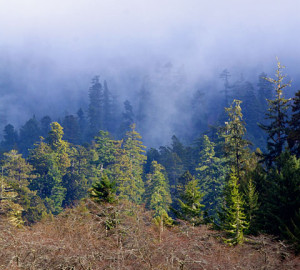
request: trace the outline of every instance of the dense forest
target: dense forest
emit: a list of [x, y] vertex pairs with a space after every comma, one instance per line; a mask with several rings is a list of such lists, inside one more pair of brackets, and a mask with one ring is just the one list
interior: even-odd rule
[[[148, 250], [154, 256], [146, 258], [144, 252], [139, 267], [146, 269], [168, 269], [154, 266], [155, 256], [160, 253], [158, 246], [163, 250], [169, 250], [163, 238], [175, 237], [176, 231], [187, 227], [184, 240], [196, 245], [195, 238], [201, 245], [207, 242], [199, 238], [198, 232], [212, 239], [224, 241], [223, 251], [236, 247], [243, 243], [262, 245], [263, 239], [273, 239], [292, 248], [296, 255], [300, 250], [300, 90], [290, 98], [289, 83], [283, 67], [278, 60], [275, 77], [263, 73], [259, 76], [257, 87], [242, 78], [234, 83], [229, 81], [230, 73], [225, 69], [220, 76], [225, 85], [217, 97], [207, 97], [204, 92], [198, 91], [178, 104], [178, 111], [189, 108], [190, 117], [187, 121], [172, 119], [174, 134], [169, 145], [154, 147], [145, 147], [143, 138], [156, 145], [161, 132], [152, 123], [165, 118], [156, 114], [156, 107], [150, 85], [144, 84], [135, 100], [135, 108], [128, 99], [121, 105], [105, 80], [101, 81], [99, 76], [93, 77], [88, 93], [89, 105], [84, 108], [78, 108], [77, 114], [67, 114], [53, 121], [48, 114], [39, 120], [34, 116], [18, 129], [11, 124], [5, 125], [1, 145], [1, 226], [10, 226], [17, 238], [26, 227], [50, 226], [56, 219], [59, 225], [78, 219], [74, 230], [84, 230], [85, 222], [97, 222], [85, 212], [96, 213], [104, 229], [102, 238], [110, 234], [118, 238], [118, 248], [121, 242], [122, 226], [128, 231], [127, 240], [137, 246], [134, 236], [144, 237]], [[82, 269], [90, 269], [86, 263], [82, 262]], [[199, 269], [195, 262], [191, 269]], [[114, 264], [114, 269], [125, 269]], [[177, 259], [175, 267], [181, 267]], [[150, 141], [153, 133], [156, 140]], [[158, 244], [151, 242], [152, 236]], [[182, 264], [182, 269], [189, 266]], [[121, 260], [118, 256], [113, 260]]]

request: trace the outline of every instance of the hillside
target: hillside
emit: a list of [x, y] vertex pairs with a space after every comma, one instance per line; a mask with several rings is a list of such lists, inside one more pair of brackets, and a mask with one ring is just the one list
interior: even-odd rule
[[233, 247], [224, 244], [220, 239], [222, 235], [218, 232], [212, 231], [205, 225], [195, 227], [182, 223], [178, 226], [166, 228], [160, 233], [157, 226], [151, 222], [151, 215], [142, 208], [128, 204], [110, 205], [98, 205], [89, 200], [75, 208], [67, 210], [50, 220], [42, 221], [30, 227], [25, 227], [18, 229], [2, 224], [0, 235], [0, 268], [9, 270], [30, 269], [81, 269], [85, 270], [108, 269], [256, 269], [300, 269], [300, 258], [293, 255], [286, 244], [280, 241], [276, 241], [270, 237], [262, 235], [249, 239], [244, 244]]

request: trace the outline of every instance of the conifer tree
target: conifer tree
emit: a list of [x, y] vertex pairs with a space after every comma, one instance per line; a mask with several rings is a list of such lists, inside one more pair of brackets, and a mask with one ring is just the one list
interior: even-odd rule
[[64, 140], [68, 141], [70, 143], [75, 144], [79, 144], [80, 140], [80, 131], [77, 119], [74, 115], [68, 115], [64, 117], [62, 124], [64, 132]]
[[17, 203], [16, 202], [18, 194], [17, 194], [11, 186], [5, 180], [2, 174], [1, 176], [0, 191], [0, 213], [1, 219], [2, 221], [4, 216], [4, 221], [8, 220], [12, 225], [16, 226], [20, 226], [23, 224], [22, 215], [23, 209], [21, 205]]
[[106, 174], [103, 174], [100, 180], [93, 184], [93, 185], [90, 191], [90, 197], [94, 200], [99, 203], [114, 203], [116, 200], [116, 184], [115, 182], [111, 182]]
[[229, 118], [229, 122], [225, 122], [225, 126], [223, 136], [225, 140], [224, 145], [225, 156], [227, 157], [229, 166], [234, 169], [239, 182], [240, 182], [243, 174], [244, 166], [246, 160], [248, 155], [249, 155], [249, 151], [248, 147], [250, 143], [244, 138], [246, 131], [245, 124], [243, 120], [243, 116], [242, 111], [240, 106], [241, 102], [240, 100], [234, 100], [232, 104], [229, 108], [225, 108]]
[[67, 173], [67, 169], [71, 166], [69, 154], [70, 151], [68, 143], [62, 139], [64, 134], [61, 126], [56, 122], [51, 123], [51, 129], [47, 138], [47, 143], [41, 142], [37, 144], [35, 148], [30, 152], [29, 161], [34, 168], [34, 173], [38, 176], [30, 184], [31, 189], [36, 190], [38, 195], [42, 198], [49, 212], [56, 214], [62, 211], [62, 206], [66, 193], [66, 188], [63, 187], [62, 182], [63, 176]]
[[268, 80], [265, 79], [268, 77], [266, 73], [265, 74], [264, 72], [260, 74], [258, 80], [259, 80], [257, 86], [258, 84], [258, 96], [259, 100], [263, 107], [263, 108], [267, 108], [267, 100], [271, 100], [272, 99], [274, 95], [273, 91], [273, 87], [272, 83]]
[[134, 124], [130, 126], [131, 130], [126, 133], [125, 142], [124, 140], [123, 147], [127, 155], [129, 158], [130, 162], [130, 166], [132, 173], [133, 180], [135, 183], [136, 193], [135, 198], [131, 198], [137, 203], [141, 203], [142, 198], [144, 191], [144, 184], [142, 179], [143, 169], [143, 165], [144, 165], [147, 158], [145, 154], [146, 151], [143, 149], [147, 148], [143, 145], [141, 138], [142, 139], [141, 135], [135, 130], [135, 124]]
[[20, 152], [26, 156], [28, 155], [28, 149], [32, 148], [34, 144], [39, 138], [41, 132], [40, 129], [39, 124], [35, 117], [36, 116], [34, 116], [25, 123], [20, 129], [19, 144]]
[[263, 231], [280, 236], [285, 239], [287, 228], [293, 228], [291, 223], [300, 207], [300, 159], [298, 159], [287, 151], [284, 151], [276, 161], [274, 165], [270, 170], [264, 180], [262, 191], [260, 193], [260, 198], [261, 206], [259, 218], [264, 221]]
[[10, 152], [4, 153], [4, 157], [3, 172], [2, 176], [4, 180], [10, 187], [16, 195], [12, 200], [15, 203], [19, 204], [22, 208], [22, 216], [23, 220], [27, 225], [37, 221], [41, 219], [44, 215], [46, 211], [45, 207], [40, 198], [32, 191], [28, 187], [29, 183], [36, 177], [33, 173], [33, 167], [29, 164], [26, 161], [16, 150], [11, 150]]
[[247, 183], [247, 184], [246, 188], [244, 192], [245, 206], [245, 211], [246, 219], [248, 223], [248, 228], [247, 232], [250, 233], [256, 233], [257, 231], [257, 214], [259, 209], [258, 194], [256, 190], [255, 186], [251, 178], [250, 178]]
[[184, 191], [185, 187], [188, 183], [194, 179], [194, 178], [189, 171], [187, 171], [179, 177], [177, 181], [176, 190], [175, 196], [174, 196], [177, 200], [180, 196], [180, 193], [181, 195]]
[[80, 144], [81, 144], [86, 141], [87, 129], [88, 125], [87, 120], [85, 116], [84, 112], [81, 107], [77, 112], [77, 116], [79, 129], [79, 140]]
[[44, 116], [40, 121], [41, 132], [41, 136], [46, 137], [50, 131], [51, 128], [50, 125], [52, 121], [50, 117], [50, 116], [46, 115], [48, 116]]
[[293, 99], [292, 110], [292, 115], [291, 120], [289, 123], [289, 129], [288, 140], [289, 148], [291, 149], [291, 153], [296, 155], [299, 159], [300, 157], [300, 89], [295, 95]]
[[284, 83], [285, 75], [283, 75], [282, 71], [285, 67], [284, 65], [283, 67], [277, 58], [277, 69], [275, 74], [276, 78], [266, 78], [266, 80], [272, 83], [275, 91], [275, 95], [274, 99], [268, 100], [268, 111], [266, 114], [267, 124], [260, 124], [260, 126], [267, 134], [267, 153], [264, 154], [264, 160], [269, 168], [273, 163], [280, 155], [283, 151], [287, 140], [287, 130], [288, 116], [287, 112], [289, 107], [289, 99], [285, 99], [283, 91], [290, 85], [290, 82]]
[[87, 149], [82, 146], [75, 146], [70, 149], [70, 167], [67, 168], [67, 172], [63, 176], [62, 181], [62, 185], [66, 190], [65, 197], [63, 203], [63, 207], [69, 207], [75, 204], [80, 200], [88, 195], [88, 190], [91, 186], [94, 181], [94, 177], [97, 178], [97, 173], [94, 173], [93, 167], [90, 163], [89, 154]]
[[114, 163], [115, 159], [116, 149], [115, 145], [117, 144], [117, 141], [113, 140], [113, 139], [108, 131], [100, 131], [96, 137], [94, 138], [95, 142], [95, 148], [98, 154], [98, 162], [100, 167], [105, 168], [110, 165]]
[[229, 71], [226, 69], [225, 68], [221, 74], [220, 73], [220, 78], [224, 80], [224, 91], [223, 89], [224, 95], [224, 103], [225, 107], [228, 106], [229, 102], [229, 88], [230, 88], [229, 84], [229, 80], [228, 80], [230, 76], [231, 76]]
[[124, 110], [122, 114], [122, 119], [119, 131], [119, 135], [120, 137], [124, 137], [126, 133], [126, 132], [130, 130], [130, 127], [133, 123], [134, 125], [134, 116], [133, 109], [131, 104], [127, 99], [124, 103]]
[[159, 159], [160, 164], [166, 169], [167, 174], [171, 190], [172, 197], [173, 196], [174, 196], [176, 192], [176, 187], [178, 183], [178, 179], [185, 171], [185, 170], [183, 162], [176, 152], [174, 152], [172, 148], [163, 146], [162, 145], [159, 149], [160, 156]]
[[18, 134], [13, 125], [9, 124], [5, 126], [3, 133], [3, 139], [1, 142], [1, 147], [2, 151], [7, 152], [13, 149], [17, 149], [18, 147]]
[[201, 203], [203, 195], [200, 191], [200, 189], [198, 185], [198, 182], [193, 176], [191, 180], [184, 186], [184, 190], [181, 192], [180, 197], [178, 200], [179, 204], [179, 210], [178, 210], [174, 212], [176, 213], [178, 218], [189, 221], [193, 226], [195, 225], [199, 225], [203, 220], [203, 214], [202, 214], [204, 205], [202, 204]]
[[99, 80], [99, 76], [95, 76], [92, 80], [92, 85], [89, 90], [89, 102], [88, 115], [90, 130], [90, 134], [88, 134], [92, 137], [97, 134], [97, 132], [103, 128], [103, 91], [102, 86]]
[[139, 128], [143, 134], [147, 133], [147, 129], [149, 126], [151, 119], [150, 117], [153, 116], [149, 113], [154, 110], [153, 109], [154, 104], [152, 94], [148, 88], [149, 88], [148, 84], [147, 79], [145, 79], [142, 86], [140, 90], [137, 94], [138, 103], [136, 117], [136, 121]]
[[147, 180], [147, 190], [145, 195], [146, 207], [149, 209], [154, 211], [154, 218], [161, 224], [168, 224], [172, 221], [168, 214], [170, 207], [172, 202], [168, 184], [163, 172], [164, 170], [163, 166], [154, 161], [153, 160], [150, 173], [146, 176]]
[[196, 176], [199, 181], [199, 184], [204, 195], [202, 203], [205, 205], [205, 210], [209, 217], [216, 217], [217, 212], [221, 205], [222, 198], [222, 194], [225, 183], [225, 177], [228, 169], [223, 159], [215, 156], [214, 148], [215, 144], [209, 140], [208, 136], [204, 134], [202, 141], [202, 149], [199, 155], [198, 165], [196, 169]]
[[138, 188], [137, 188], [135, 180], [132, 173], [132, 165], [130, 161], [129, 156], [127, 155], [125, 150], [121, 148], [122, 141], [118, 141], [118, 144], [115, 145], [116, 149], [115, 155], [115, 159], [113, 164], [109, 166], [109, 171], [108, 173], [112, 180], [116, 182], [117, 190], [117, 194], [120, 200], [135, 201], [139, 199], [137, 192]]
[[34, 176], [32, 174], [32, 170], [33, 170], [32, 166], [27, 163], [24, 158], [23, 159], [21, 154], [20, 154], [15, 150], [11, 150], [10, 152], [6, 153], [4, 153], [4, 163], [3, 167], [5, 168], [4, 173], [4, 175], [9, 183], [15, 183], [20, 186], [28, 186], [29, 183]]
[[233, 170], [226, 185], [225, 190], [225, 206], [224, 204], [221, 214], [220, 212], [221, 228], [227, 233], [226, 237], [223, 241], [231, 245], [235, 245], [244, 242], [244, 231], [248, 228], [248, 224], [246, 220], [246, 216], [244, 211], [245, 204], [239, 189], [238, 179], [237, 175]]
[[113, 119], [112, 96], [108, 88], [107, 83], [105, 80], [103, 86], [104, 87], [103, 94], [103, 130], [110, 131], [110, 132], [113, 131]]

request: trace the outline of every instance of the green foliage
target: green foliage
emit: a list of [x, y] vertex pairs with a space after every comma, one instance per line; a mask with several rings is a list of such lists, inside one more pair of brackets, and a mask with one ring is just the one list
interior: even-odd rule
[[8, 183], [15, 183], [20, 186], [24, 187], [28, 185], [35, 176], [32, 174], [33, 168], [30, 164], [28, 164], [24, 158], [23, 159], [21, 154], [20, 154], [15, 150], [11, 150], [10, 152], [6, 153], [4, 153], [4, 158], [3, 171], [4, 175], [7, 180]]
[[249, 226], [248, 227], [247, 233], [248, 233], [252, 234], [257, 232], [257, 224], [256, 226], [257, 221], [256, 221], [258, 209], [259, 209], [258, 194], [256, 190], [255, 186], [251, 178], [250, 178], [244, 191], [245, 207], [246, 220], [247, 220]]
[[129, 177], [130, 179], [130, 183], [127, 187], [133, 189], [130, 191], [131, 195], [130, 194], [129, 199], [136, 203], [141, 203], [143, 194], [145, 190], [144, 189], [144, 183], [142, 179], [143, 170], [143, 166], [147, 158], [145, 154], [145, 148], [146, 148], [143, 144], [141, 140], [142, 138], [139, 133], [135, 130], [135, 126], [134, 124], [130, 126], [131, 130], [126, 133], [125, 141], [122, 146], [129, 160], [129, 165], [130, 173]]
[[63, 140], [63, 128], [56, 122], [51, 123], [51, 129], [47, 138], [47, 143], [41, 142], [30, 152], [29, 161], [34, 168], [34, 172], [37, 176], [30, 184], [30, 188], [37, 191], [37, 193], [44, 201], [47, 208], [50, 213], [57, 214], [63, 210], [62, 206], [66, 193], [66, 188], [63, 187], [62, 183], [62, 179], [71, 165], [70, 160], [70, 153], [69, 144]]
[[232, 172], [228, 181], [225, 188], [225, 204], [220, 215], [221, 224], [221, 228], [227, 233], [226, 237], [223, 241], [231, 245], [235, 245], [244, 242], [244, 232], [248, 227], [248, 222], [246, 221], [246, 217], [244, 207], [245, 209], [245, 203], [239, 190], [238, 178], [236, 173]]
[[131, 127], [134, 123], [134, 116], [133, 109], [131, 104], [127, 99], [124, 103], [124, 110], [122, 114], [122, 119], [119, 132], [122, 138], [126, 133], [126, 132], [130, 131]]
[[71, 115], [68, 115], [64, 117], [62, 124], [64, 131], [64, 140], [68, 141], [70, 143], [74, 144], [78, 144], [80, 141], [80, 131], [77, 118], [75, 116]]
[[291, 219], [291, 225], [288, 227], [286, 227], [286, 231], [287, 237], [289, 240], [294, 246], [297, 253], [299, 253], [300, 251], [300, 209], [297, 210], [299, 211], [296, 211], [294, 218]]
[[183, 174], [185, 170], [183, 162], [179, 156], [173, 149], [169, 147], [165, 147], [161, 146], [159, 150], [160, 150], [160, 156], [159, 160], [160, 164], [162, 164], [166, 171], [167, 175], [171, 188], [171, 193], [174, 194], [175, 192], [175, 188], [177, 185], [177, 181], [179, 177]]
[[39, 139], [40, 132], [39, 124], [35, 117], [34, 117], [30, 119], [21, 127], [19, 137], [19, 149], [21, 153], [27, 156], [28, 154], [28, 149], [31, 149], [35, 142]]
[[215, 144], [209, 140], [208, 136], [204, 134], [202, 141], [202, 148], [199, 155], [199, 161], [198, 166], [196, 169], [196, 176], [199, 181], [199, 184], [204, 195], [202, 202], [205, 206], [204, 210], [207, 212], [208, 216], [215, 219], [217, 213], [220, 209], [221, 204], [222, 200], [222, 193], [224, 186], [225, 182], [225, 178], [227, 171], [227, 167], [224, 161], [224, 159], [216, 157], [214, 149]]
[[51, 189], [51, 193], [50, 196], [45, 198], [44, 201], [46, 207], [49, 212], [55, 215], [59, 214], [63, 209], [62, 204], [64, 200], [66, 191], [66, 189], [61, 186], [57, 185]]
[[95, 201], [99, 203], [114, 203], [116, 200], [116, 184], [115, 182], [111, 182], [106, 174], [104, 174], [101, 178], [101, 180], [93, 184], [93, 185], [90, 191], [90, 197]]
[[[296, 213], [300, 207], [300, 160], [298, 159], [287, 151], [284, 151], [277, 160], [274, 167], [269, 172], [264, 179], [263, 187], [260, 193], [261, 210], [260, 217], [264, 222], [263, 227], [266, 232], [281, 236], [282, 238], [286, 237], [286, 228], [292, 228], [291, 221], [295, 219]], [[280, 171], [277, 169], [280, 168]]]
[[116, 151], [116, 147], [117, 141], [113, 140], [110, 135], [109, 132], [100, 130], [98, 136], [95, 137], [95, 148], [97, 152], [98, 156], [99, 165], [100, 165], [105, 168], [110, 165], [114, 163], [115, 159]]
[[24, 186], [21, 186], [16, 183], [12, 183], [11, 186], [16, 194], [18, 195], [12, 200], [16, 203], [19, 204], [22, 208], [22, 214], [21, 212], [22, 219], [25, 225], [30, 225], [39, 221], [43, 219], [47, 214], [47, 210], [41, 198], [37, 195], [35, 191], [31, 191], [28, 187]]
[[229, 118], [229, 122], [225, 122], [225, 127], [223, 132], [223, 136], [225, 140], [224, 144], [224, 148], [225, 154], [228, 160], [229, 165], [234, 169], [237, 175], [239, 182], [241, 179], [243, 174], [245, 161], [247, 160], [249, 153], [248, 147], [250, 143], [246, 140], [244, 138], [246, 131], [245, 124], [243, 120], [243, 116], [242, 111], [240, 106], [241, 102], [240, 100], [234, 100], [232, 104], [229, 108], [225, 108]]
[[164, 223], [170, 223], [171, 219], [168, 214], [171, 203], [172, 202], [168, 184], [163, 172], [164, 169], [162, 165], [159, 164], [155, 161], [152, 162], [151, 172], [147, 176], [147, 188], [145, 196], [146, 206], [149, 209], [154, 211], [154, 217], [161, 221], [163, 220]]
[[77, 146], [70, 149], [70, 162], [71, 166], [67, 170], [66, 174], [62, 177], [62, 185], [66, 190], [66, 195], [63, 204], [64, 207], [71, 206], [76, 203], [83, 198], [87, 196], [88, 192], [87, 192], [91, 185], [95, 181], [94, 178], [98, 179], [97, 178], [98, 174], [100, 174], [90, 162], [88, 150], [81, 146]]
[[198, 185], [198, 181], [196, 179], [192, 178], [184, 187], [184, 189], [180, 196], [180, 199], [178, 199], [180, 208], [176, 213], [178, 218], [188, 221], [194, 225], [199, 225], [203, 220], [203, 212], [202, 208], [205, 206], [201, 203], [203, 195], [200, 191], [200, 189]]
[[292, 110], [292, 115], [290, 123], [289, 121], [289, 125], [288, 144], [292, 154], [295, 154], [299, 159], [300, 157], [300, 89], [295, 95], [293, 99]]
[[1, 177], [0, 196], [0, 215], [6, 219], [13, 225], [17, 227], [23, 225], [22, 214], [23, 209], [21, 205], [16, 202], [18, 198], [18, 193], [13, 189], [11, 185], [7, 183], [7, 182], [2, 175]]

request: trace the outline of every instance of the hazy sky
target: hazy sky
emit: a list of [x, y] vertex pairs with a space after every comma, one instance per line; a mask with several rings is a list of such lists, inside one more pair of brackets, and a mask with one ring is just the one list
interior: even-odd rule
[[[295, 0], [170, 0], [32, 0], [0, 0], [0, 81], [10, 80], [19, 92], [25, 94], [18, 110], [23, 110], [23, 118], [31, 114], [38, 108], [37, 104], [43, 104], [44, 111], [56, 105], [62, 108], [61, 103], [67, 95], [69, 100], [81, 100], [86, 97], [90, 79], [94, 74], [99, 74], [106, 78], [112, 77], [122, 80], [131, 72], [150, 73], [154, 70], [156, 65], [171, 62], [176, 67], [183, 69], [188, 82], [216, 80], [223, 69], [228, 68], [234, 77], [243, 73], [246, 79], [252, 78], [263, 71], [273, 75], [276, 65], [276, 55], [287, 68], [286, 72], [296, 81], [300, 74], [300, 38], [299, 34], [300, 24], [300, 1]], [[1, 93], [0, 105], [11, 115], [17, 114], [15, 109], [9, 109], [9, 104], [19, 102], [19, 96]], [[159, 91], [168, 91], [167, 87], [161, 86]], [[170, 99], [169, 93], [165, 93], [163, 99]], [[133, 91], [126, 83], [127, 91]], [[54, 100], [53, 93], [60, 96]], [[170, 111], [177, 110], [170, 106]]]
[[246, 65], [250, 67], [256, 65], [263, 67], [273, 62], [277, 54], [286, 64], [298, 64], [299, 58], [300, 0], [229, 0], [225, 1], [219, 0], [153, 0], [149, 1], [131, 0], [0, 0], [0, 40], [1, 48], [13, 54], [26, 53], [39, 57], [43, 57], [67, 68], [73, 68], [77, 65], [88, 65], [93, 68], [108, 60], [117, 59], [118, 65], [143, 65], [144, 61], [148, 61], [152, 59], [170, 59], [192, 70], [197, 66], [200, 72], [202, 68], [213, 69], [217, 67]]

